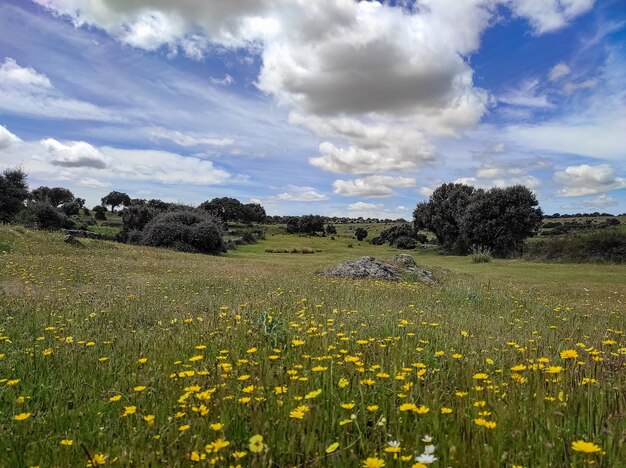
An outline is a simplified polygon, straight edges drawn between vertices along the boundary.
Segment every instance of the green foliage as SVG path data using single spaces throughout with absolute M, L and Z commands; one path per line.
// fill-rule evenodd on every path
M 148 223 L 143 231 L 142 244 L 157 247 L 167 247 L 183 251 L 213 254 L 217 254 L 224 251 L 223 232 L 220 221 L 202 210 L 187 210 L 161 213 Z
M 359 242 L 364 240 L 368 235 L 368 231 L 366 229 L 358 227 L 355 231 L 355 237 Z
M 383 231 L 370 242 L 375 245 L 381 245 L 388 243 L 397 247 L 397 241 L 401 238 L 409 238 L 413 240 L 413 247 L 398 247 L 401 248 L 415 248 L 415 232 L 413 227 L 408 224 L 402 224 L 400 225 L 393 226 Z M 401 242 L 406 245 L 408 241 L 404 240 Z
M 298 217 L 289 217 L 286 226 L 286 231 L 289 233 L 300 233 L 313 235 L 318 232 L 324 232 L 324 218 L 318 215 L 305 215 Z
M 27 176 L 23 170 L 17 168 L 15 169 L 5 169 L 0 176 L 0 222 L 13 222 L 20 211 L 24 206 L 24 202 L 29 198 L 28 186 L 26 180 Z
M 48 230 L 71 229 L 75 227 L 75 223 L 64 213 L 59 209 L 50 204 L 48 201 L 30 201 L 20 214 L 19 218 L 20 224 L 39 229 Z
M 124 206 L 128 206 L 131 204 L 131 200 L 129 196 L 125 193 L 117 191 L 112 191 L 101 199 L 102 205 L 105 206 L 111 206 L 111 211 L 114 211 L 115 207 L 123 205 Z
M 490 250 L 486 248 L 482 247 L 473 247 L 471 253 L 472 263 L 489 263 L 492 259 L 492 255 Z
M 399 236 L 390 244 L 399 249 L 404 249 L 408 250 L 417 248 L 416 247 L 416 241 L 414 238 L 407 236 Z
M 52 206 L 57 207 L 63 204 L 70 203 L 76 199 L 73 194 L 69 189 L 61 187 L 51 187 L 41 186 L 31 192 L 31 196 L 33 200 L 41 202 L 49 202 Z M 77 199 L 79 200 L 85 202 L 81 199 Z
M 589 231 L 563 236 L 537 239 L 527 244 L 524 253 L 524 258 L 532 260 L 547 261 L 575 262 L 626 263 L 626 233 L 617 229 L 605 229 L 603 230 Z
M 93 208 L 95 220 L 106 220 L 106 213 L 107 211 L 105 207 L 100 205 L 98 205 Z
M 496 257 L 505 257 L 514 255 L 520 252 L 525 239 L 536 234 L 540 228 L 543 216 L 536 197 L 529 189 L 520 185 L 504 188 L 494 188 L 487 191 L 459 184 L 444 184 L 435 190 L 427 203 L 419 203 L 414 212 L 414 225 L 416 229 L 427 229 L 433 232 L 442 247 L 447 251 L 454 254 L 465 254 L 470 252 L 470 245 L 489 249 Z

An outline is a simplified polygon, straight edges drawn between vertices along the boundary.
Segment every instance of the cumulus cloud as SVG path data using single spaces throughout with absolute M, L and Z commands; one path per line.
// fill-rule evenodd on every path
M 297 202 L 315 202 L 328 200 L 328 196 L 319 192 L 314 187 L 288 185 L 285 191 L 275 196 L 269 197 L 268 196 L 267 201 L 274 202 L 280 201 Z
M 620 189 L 626 188 L 626 178 L 616 177 L 614 168 L 607 164 L 592 166 L 585 164 L 575 166 L 569 166 L 565 170 L 556 172 L 553 179 L 562 187 L 556 195 L 563 197 L 572 197 L 598 194 Z
M 391 196 L 395 194 L 394 188 L 400 188 L 413 187 L 417 184 L 415 178 L 403 177 L 379 176 L 369 176 L 369 177 L 347 180 L 339 179 L 334 181 L 333 185 L 333 189 L 335 193 L 346 196 L 359 197 L 379 198 Z
M 0 150 L 8 148 L 15 143 L 19 142 L 22 140 L 12 133 L 4 126 L 0 125 Z
M 482 32 L 498 18 L 499 6 L 504 5 L 517 15 L 528 19 L 537 34 L 554 30 L 591 8 L 594 0 L 424 0 L 408 8 L 404 1 L 395 6 L 389 2 L 371 2 L 348 0 L 233 0 L 229 1 L 183 0 L 175 2 L 163 0 L 144 0 L 83 2 L 79 0 L 34 0 L 57 14 L 69 16 L 76 26 L 95 25 L 125 44 L 151 51 L 164 47 L 173 55 L 181 52 L 191 58 L 200 60 L 212 47 L 245 48 L 260 56 L 262 64 L 256 85 L 291 111 L 291 121 L 312 129 L 323 139 L 319 153 L 310 159 L 311 164 L 323 170 L 338 173 L 373 174 L 383 171 L 412 169 L 425 165 L 437 157 L 432 141 L 439 136 L 456 136 L 477 124 L 493 102 L 485 91 L 475 86 L 468 57 L 478 49 Z M 515 105 L 550 106 L 540 95 L 514 94 L 503 98 Z
M 381 203 L 356 202 L 348 205 L 346 208 L 348 216 L 356 218 L 360 217 L 367 218 L 392 219 L 408 218 L 410 214 L 409 210 L 405 207 L 401 206 L 394 208 L 388 208 Z
M 88 143 L 80 141 L 74 141 L 62 143 L 52 138 L 41 140 L 41 144 L 45 150 L 45 155 L 42 157 L 54 165 L 65 167 L 81 167 L 97 169 L 103 169 L 107 167 L 110 160 L 97 149 Z
M 153 127 L 147 130 L 151 137 L 158 140 L 168 140 L 173 142 L 180 146 L 187 147 L 201 146 L 201 145 L 222 147 L 232 145 L 235 141 L 230 138 L 220 138 L 204 136 L 172 130 L 169 130 L 162 127 Z
M 6 111 L 17 114 L 39 116 L 60 119 L 78 119 L 117 122 L 123 121 L 123 118 L 111 111 L 84 101 L 67 98 L 55 88 L 47 76 L 39 73 L 31 67 L 22 67 L 14 59 L 7 57 L 0 64 L 0 110 Z

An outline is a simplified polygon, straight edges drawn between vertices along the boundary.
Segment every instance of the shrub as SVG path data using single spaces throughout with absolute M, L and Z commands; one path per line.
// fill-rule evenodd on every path
M 198 210 L 177 211 L 167 212 L 158 215 L 146 225 L 142 238 L 142 244 L 158 247 L 168 247 L 187 252 L 196 252 L 212 254 L 217 254 L 225 250 L 222 227 L 220 221 L 208 213 Z
M 93 208 L 95 220 L 106 220 L 106 214 L 107 210 L 104 206 L 98 205 Z
M 402 236 L 395 239 L 392 244 L 395 247 L 401 249 L 415 249 L 416 245 L 416 241 L 412 238 L 407 236 Z
M 488 263 L 492 260 L 492 255 L 489 249 L 478 247 L 473 247 L 471 257 L 473 263 Z
M 380 235 L 372 239 L 372 244 L 377 245 L 382 245 L 388 243 L 391 245 L 395 245 L 397 240 L 402 237 L 407 237 L 415 239 L 415 232 L 412 226 L 408 224 L 401 224 L 403 225 L 394 226 L 385 230 L 380 233 Z M 415 248 L 415 243 L 414 246 L 410 248 Z
M 366 229 L 362 228 L 357 228 L 355 231 L 355 237 L 359 242 L 363 240 L 367 237 L 368 233 L 368 232 Z
M 35 201 L 29 203 L 21 219 L 24 225 L 30 225 L 39 229 L 48 230 L 71 229 L 75 227 L 75 223 L 63 213 L 46 201 Z
M 604 229 L 562 236 L 538 239 L 525 245 L 524 258 L 529 260 L 550 261 L 575 262 L 585 263 L 590 262 L 626 263 L 626 234 L 617 229 Z
M 78 215 L 80 211 L 80 207 L 79 203 L 75 201 L 73 201 L 66 203 L 62 204 L 60 208 L 63 213 L 67 216 L 73 216 Z
M 26 173 L 20 169 L 5 169 L 0 176 L 0 222 L 10 222 L 14 221 L 19 212 L 24 208 L 24 202 L 28 199 L 29 195 L 26 179 Z

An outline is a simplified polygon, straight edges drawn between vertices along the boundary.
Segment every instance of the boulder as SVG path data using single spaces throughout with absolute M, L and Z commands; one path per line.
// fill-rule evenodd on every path
M 328 276 L 344 277 L 357 279 L 368 278 L 397 281 L 403 279 L 403 273 L 415 274 L 418 280 L 433 285 L 435 281 L 430 272 L 419 268 L 411 256 L 406 254 L 399 254 L 394 257 L 392 263 L 382 261 L 370 256 L 366 256 L 354 261 L 344 261 L 332 269 L 322 272 L 323 275 Z

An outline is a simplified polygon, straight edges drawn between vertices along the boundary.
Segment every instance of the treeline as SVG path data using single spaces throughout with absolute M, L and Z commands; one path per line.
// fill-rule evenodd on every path
M 587 213 L 565 214 L 555 213 L 551 215 L 546 215 L 547 218 L 574 218 L 597 217 L 607 217 L 626 216 L 626 213 L 615 215 L 608 213 L 595 212 L 591 213 Z
M 386 224 L 393 223 L 406 222 L 408 221 L 402 218 L 395 219 L 366 217 L 368 218 L 360 217 L 355 218 L 347 217 L 328 216 L 318 215 L 303 215 L 306 216 L 314 216 L 320 219 L 322 225 L 331 224 Z M 267 215 L 266 224 L 288 224 L 291 219 L 304 217 L 302 216 L 292 216 L 286 215 L 284 216 L 278 215 L 268 216 Z
M 226 197 L 209 200 L 196 207 L 156 200 L 132 199 L 125 193 L 113 191 L 101 199 L 102 204 L 93 208 L 93 219 L 84 199 L 75 197 L 70 190 L 60 187 L 42 187 L 29 191 L 26 174 L 20 169 L 6 169 L 0 176 L 0 221 L 8 223 L 18 223 L 32 228 L 50 230 L 69 229 L 88 230 L 89 224 L 98 220 L 106 221 L 107 205 L 113 213 L 116 207 L 124 207 L 118 214 L 122 222 L 121 232 L 115 237 L 116 241 L 159 247 L 166 247 L 188 252 L 216 254 L 236 245 L 255 242 L 264 235 L 262 230 L 252 228 L 253 223 L 262 223 L 266 217 L 265 209 L 259 204 L 243 204 L 238 200 Z M 241 222 L 251 228 L 237 231 L 239 237 L 225 240 L 229 222 Z

